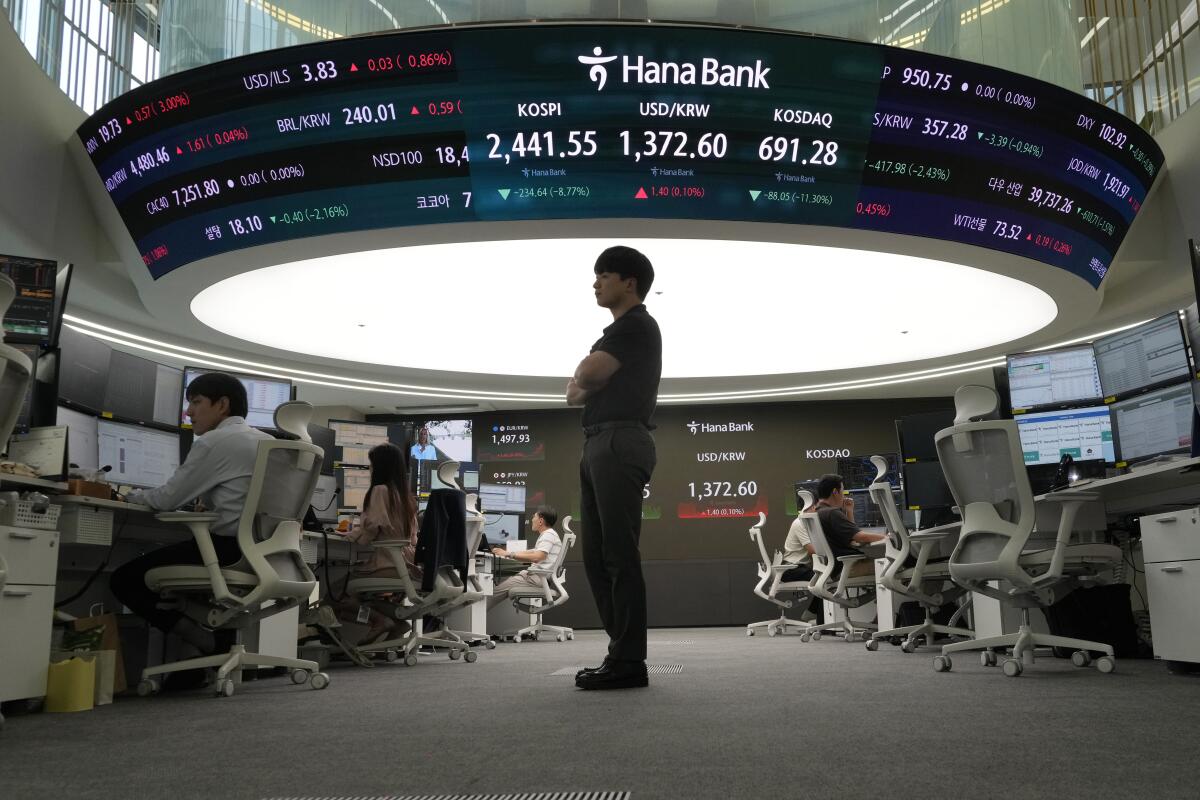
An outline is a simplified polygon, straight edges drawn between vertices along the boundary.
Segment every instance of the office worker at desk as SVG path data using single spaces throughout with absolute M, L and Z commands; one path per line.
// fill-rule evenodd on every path
M 816 506 L 822 529 L 835 556 L 859 555 L 863 552 L 853 545 L 867 545 L 885 541 L 886 534 L 869 533 L 861 530 L 850 520 L 854 509 L 854 500 L 844 494 L 844 481 L 841 475 L 827 474 L 820 478 L 817 489 L 818 500 Z M 870 559 L 853 563 L 849 576 L 856 577 L 874 574 L 874 565 Z M 840 574 L 841 562 L 837 563 L 834 574 Z
M 562 547 L 562 541 L 554 526 L 558 517 L 556 510 L 547 505 L 540 505 L 534 513 L 531 520 L 531 528 L 538 538 L 532 550 L 509 551 L 504 548 L 492 548 L 491 552 L 497 557 L 508 558 L 531 565 L 518 574 L 507 578 L 494 587 L 493 594 L 488 600 L 488 609 L 492 608 L 507 599 L 511 589 L 529 587 L 544 588 L 547 575 L 552 571 L 555 559 Z
M 163 486 L 153 489 L 132 491 L 126 498 L 129 502 L 148 506 L 158 511 L 174 510 L 199 498 L 205 509 L 218 516 L 211 528 L 214 548 L 221 564 L 228 567 L 242 559 L 236 536 L 257 455 L 258 443 L 272 437 L 247 425 L 248 398 L 244 386 L 238 379 L 224 373 L 206 373 L 194 379 L 186 388 L 187 412 L 196 438 L 186 459 Z M 219 647 L 212 634 L 174 610 L 156 608 L 162 598 L 146 587 L 145 574 L 155 567 L 173 564 L 204 563 L 194 540 L 160 548 L 123 564 L 111 574 L 110 588 L 119 601 L 158 629 L 175 634 L 207 655 L 227 648 Z

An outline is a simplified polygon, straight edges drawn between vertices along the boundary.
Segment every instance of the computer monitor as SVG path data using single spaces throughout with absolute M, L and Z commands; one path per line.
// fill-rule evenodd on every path
M 526 487 L 500 484 L 480 484 L 478 491 L 481 509 L 485 512 L 500 512 L 523 513 L 526 509 Z
M 1181 321 L 1178 314 L 1171 313 L 1131 329 L 1098 339 L 1093 342 L 1101 384 L 1105 396 L 1122 396 L 1145 389 L 1179 381 L 1190 375 L 1191 368 L 1188 360 Z
M 105 395 L 101 410 L 119 418 L 144 423 L 153 421 L 154 416 L 159 365 L 152 361 L 114 349 L 110 358 Z M 174 387 L 178 392 L 178 383 Z
M 937 432 L 953 425 L 955 413 L 951 410 L 946 410 L 905 416 L 896 421 L 896 428 L 901 460 L 906 461 L 937 461 L 938 455 L 933 441 Z
M 1010 355 L 1006 358 L 1012 409 L 1028 409 L 1053 405 L 1061 405 L 1101 399 L 1103 395 L 1096 363 L 1096 356 L 1091 344 L 1051 350 Z
M 97 423 L 98 453 L 100 466 L 112 466 L 108 478 L 110 483 L 146 488 L 164 485 L 179 465 L 179 438 L 178 434 L 100 419 Z
M 1071 455 L 1074 461 L 1100 461 L 1111 463 L 1116 461 L 1109 407 L 1102 405 L 1090 407 L 1023 414 L 1015 416 L 1026 466 L 1057 465 L 1064 455 Z
M 842 475 L 847 490 L 867 490 L 873 482 L 877 471 L 869 456 L 851 456 L 838 458 L 838 474 Z M 899 461 L 898 455 L 894 453 L 880 453 L 886 458 L 888 467 L 887 480 L 895 487 L 900 486 Z
M 904 463 L 902 467 L 905 505 L 909 510 L 924 510 L 934 508 L 945 508 L 956 505 L 939 463 L 935 461 Z
M 524 515 L 517 513 L 493 513 L 489 512 L 484 514 L 484 535 L 489 545 L 493 546 L 504 547 L 511 541 L 522 538 Z
M 49 335 L 47 346 L 51 348 L 58 347 L 64 319 L 65 309 L 74 268 L 73 263 L 68 263 L 58 269 L 55 282 L 55 289 Z
M 0 255 L 0 272 L 10 277 L 15 285 L 16 293 L 12 303 L 4 315 L 3 326 L 5 337 L 10 343 L 19 341 L 49 344 L 53 319 L 57 271 L 57 262 L 49 260 Z
M 334 475 L 335 451 L 335 432 L 330 428 L 310 423 L 307 427 L 308 433 L 314 444 L 323 449 L 322 475 Z
M 423 429 L 428 433 L 429 443 L 436 449 L 438 460 L 453 460 L 461 462 L 470 462 L 473 457 L 473 421 L 469 419 L 427 420 L 416 428 L 415 435 Z M 419 447 L 419 442 L 412 447 Z
M 1117 461 L 1133 463 L 1166 454 L 1188 454 L 1191 448 L 1193 402 L 1192 383 L 1189 382 L 1162 388 L 1112 404 L 1111 408 Z
M 358 445 L 365 446 L 367 450 L 372 446 L 388 442 L 388 426 L 384 424 L 370 423 L 342 420 L 329 420 L 329 427 L 334 433 L 334 446 L 341 447 Z
M 288 380 L 239 373 L 227 372 L 241 382 L 246 387 L 248 402 L 247 424 L 252 427 L 271 430 L 275 429 L 274 413 L 278 406 L 291 400 L 292 383 Z M 186 414 L 187 403 L 186 389 L 196 377 L 209 372 L 226 372 L 223 370 L 185 367 L 180 421 L 185 424 L 189 423 Z
M 338 492 L 337 480 L 331 475 L 320 475 L 310 501 L 316 519 L 324 523 L 336 524 L 338 520 L 338 504 L 335 499 Z
M 179 423 L 176 406 L 182 390 L 183 370 L 161 364 L 156 364 L 152 418 L 155 423 L 166 425 L 175 425 Z
M 99 467 L 98 442 L 98 418 L 63 406 L 58 406 L 56 424 L 68 428 L 67 458 L 69 463 L 85 470 L 94 470 Z
M 371 475 L 369 469 L 346 468 L 339 471 L 338 478 L 340 497 L 338 504 L 339 508 L 356 509 L 361 510 L 370 486 Z
M 60 399 L 72 405 L 97 413 L 102 413 L 107 387 L 107 378 L 112 350 L 104 341 L 82 333 L 69 327 L 64 327 L 60 336 L 60 347 L 58 393 Z

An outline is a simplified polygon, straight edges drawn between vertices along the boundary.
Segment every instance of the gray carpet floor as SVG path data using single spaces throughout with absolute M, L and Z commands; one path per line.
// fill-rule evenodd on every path
M 372 669 L 333 665 L 331 687 L 319 693 L 278 678 L 246 683 L 233 698 L 215 698 L 206 692 L 124 699 L 87 713 L 12 715 L 0 736 L 0 798 L 336 798 L 627 790 L 633 798 L 830 797 L 1193 798 L 1200 796 L 1200 676 L 1170 676 L 1160 661 L 1122 661 L 1112 675 L 1072 667 L 1068 660 L 1040 659 L 1015 680 L 980 665 L 975 655 L 956 656 L 954 671 L 938 675 L 931 667 L 933 650 L 910 655 L 886 644 L 876 653 L 836 638 L 802 644 L 796 636 L 745 638 L 743 628 L 650 631 L 650 664 L 682 665 L 682 672 L 652 676 L 649 689 L 584 693 L 557 670 L 599 662 L 606 642 L 601 633 L 580 631 L 574 641 L 502 644 L 472 664 L 427 655 L 413 668 L 383 663 Z

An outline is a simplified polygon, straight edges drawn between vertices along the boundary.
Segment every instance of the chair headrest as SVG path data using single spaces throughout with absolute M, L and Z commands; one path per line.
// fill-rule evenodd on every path
M 303 401 L 289 401 L 278 406 L 274 414 L 274 424 L 277 429 L 284 432 L 301 441 L 308 443 L 312 442 L 307 427 L 313 415 L 313 407 L 310 403 Z
M 797 491 L 797 493 L 801 501 L 801 505 L 800 512 L 803 512 L 814 504 L 815 498 L 813 494 L 807 490 L 802 489 Z
M 871 462 L 876 469 L 876 475 L 871 483 L 879 483 L 884 482 L 888 473 L 888 467 L 887 460 L 884 456 L 874 455 L 869 458 Z
M 954 421 L 955 425 L 992 418 L 996 415 L 999 407 L 999 397 L 995 390 L 989 387 L 977 385 L 965 385 L 956 390 L 954 398 L 956 415 Z
M 455 461 L 445 461 L 438 465 L 437 470 L 437 474 L 440 481 L 447 486 L 462 489 L 458 481 L 459 462 Z

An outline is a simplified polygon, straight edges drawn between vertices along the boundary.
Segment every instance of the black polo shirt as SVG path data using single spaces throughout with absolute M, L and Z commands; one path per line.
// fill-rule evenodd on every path
M 639 421 L 650 427 L 655 408 L 662 367 L 662 342 L 658 324 L 648 313 L 644 304 L 639 304 L 628 311 L 603 330 L 603 336 L 591 347 L 591 352 L 603 351 L 617 359 L 621 365 L 603 389 L 589 393 L 585 402 L 582 420 L 584 426 L 617 421 Z
M 847 555 L 858 555 L 863 552 L 854 546 L 852 539 L 860 530 L 846 515 L 842 509 L 819 505 L 817 511 L 823 532 L 834 556 L 839 557 Z

